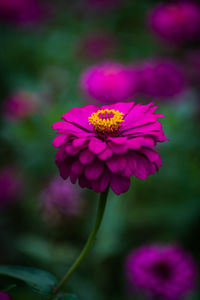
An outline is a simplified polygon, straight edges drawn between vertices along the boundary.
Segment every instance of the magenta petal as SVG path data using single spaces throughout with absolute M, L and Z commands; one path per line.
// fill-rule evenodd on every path
M 127 139 L 127 137 L 113 137 L 115 138 L 111 137 L 107 140 L 110 141 L 115 144 L 122 144 L 126 143 Z
M 86 131 L 84 128 L 79 127 L 75 124 L 70 123 L 66 122 L 56 122 L 58 123 L 54 123 L 52 126 L 53 129 L 58 129 L 56 133 L 58 134 L 65 133 L 69 135 L 70 134 L 82 137 L 86 137 L 93 136 L 94 134 L 94 133 Z
M 134 153 L 134 159 L 136 159 L 136 162 L 137 166 L 133 173 L 134 175 L 140 179 L 144 180 L 151 174 L 152 174 L 151 164 L 146 157 L 138 153 Z
M 65 122 L 57 122 L 55 123 L 51 126 L 53 130 L 57 129 L 58 130 L 67 130 L 67 123 Z
M 79 160 L 76 160 L 72 165 L 71 170 L 73 173 L 78 175 L 82 174 L 84 166 L 84 165 L 79 162 Z
M 115 194 L 120 195 L 120 194 L 125 192 L 128 191 L 128 190 L 130 186 L 130 179 L 126 177 L 123 177 L 119 175 L 115 174 L 113 174 L 111 178 L 111 182 L 110 184 L 111 188 Z
M 106 160 L 112 156 L 113 155 L 113 151 L 107 146 L 105 150 L 99 154 L 98 153 L 98 158 L 101 160 Z
M 87 105 L 85 106 L 80 108 L 76 107 L 73 108 L 62 116 L 62 120 L 63 119 L 68 122 L 72 123 L 77 126 L 88 131 L 93 131 L 93 126 L 89 124 L 88 118 L 90 117 L 92 113 L 96 112 L 99 108 L 98 106 L 91 105 Z
M 129 139 L 127 143 L 128 143 L 128 148 L 131 149 L 140 149 L 141 147 L 141 145 L 144 139 L 143 137 L 137 137 Z
M 70 169 L 69 166 L 63 163 L 63 165 L 62 163 L 59 167 L 60 175 L 65 181 L 67 179 L 70 173 Z
M 123 170 L 126 166 L 126 157 L 123 155 L 114 155 L 106 161 L 106 163 L 111 172 L 116 173 L 123 171 Z
M 128 148 L 131 149 L 135 150 L 139 149 L 143 146 L 153 147 L 155 145 L 155 141 L 154 137 L 150 136 L 146 136 L 148 135 L 145 136 L 132 138 L 129 139 L 127 143 L 128 143 Z
M 83 150 L 80 154 L 79 159 L 82 164 L 88 164 L 92 163 L 93 159 L 94 159 L 95 155 L 87 149 Z
M 122 123 L 122 131 L 129 130 L 127 129 L 139 127 L 144 125 L 145 124 L 152 123 L 156 121 L 159 116 L 159 114 L 157 117 L 157 115 L 147 111 L 149 110 L 149 109 L 152 104 L 151 102 L 150 104 L 146 105 L 137 104 L 130 110 L 125 119 L 125 122 Z
M 71 172 L 70 175 L 70 181 L 74 184 L 75 184 L 78 178 L 78 175 Z
M 60 174 L 63 179 L 67 179 L 70 173 L 72 163 L 74 162 L 74 158 L 71 156 L 67 156 L 65 160 L 62 162 L 56 162 L 56 163 L 59 168 Z
M 104 170 L 104 171 L 100 177 L 96 180 L 91 182 L 93 190 L 96 192 L 100 192 L 100 193 L 104 192 L 110 182 L 110 178 L 111 178 L 110 172 L 109 172 L 106 170 Z
M 157 137 L 156 141 L 159 142 L 169 141 L 169 140 L 165 135 L 162 129 L 161 128 L 159 135 L 157 135 Z
M 134 151 L 128 151 L 128 153 L 126 155 L 126 166 L 122 172 L 121 171 L 122 176 L 127 177 L 132 177 L 130 176 L 135 175 L 134 173 L 136 172 L 137 168 L 137 162 L 136 158 L 134 154 L 137 152 Z
M 128 145 L 127 143 L 123 144 L 116 144 L 112 142 L 109 142 L 109 145 L 112 151 L 117 154 L 122 154 L 126 152 L 128 148 L 127 149 Z
M 161 126 L 160 122 L 157 121 L 153 123 L 148 124 L 150 123 L 145 124 L 142 126 L 134 128 L 130 128 L 125 131 L 124 131 L 123 135 L 128 136 L 142 135 L 140 136 L 147 135 L 160 136 L 162 128 L 162 124 Z
M 52 142 L 52 144 L 55 148 L 59 148 L 61 146 L 65 143 L 67 139 L 67 135 L 58 135 L 60 136 L 56 136 Z
M 126 132 L 126 130 L 129 130 L 131 128 L 139 128 L 144 125 L 154 123 L 158 120 L 157 119 L 155 115 L 146 115 L 148 114 L 142 116 L 138 116 L 138 118 L 135 117 L 135 119 L 131 119 L 128 121 L 123 123 L 122 126 L 122 132 Z
M 141 150 L 142 153 L 152 162 L 156 162 L 158 166 L 162 166 L 162 161 L 158 153 L 153 150 L 149 148 L 143 147 Z
M 74 156 L 79 153 L 79 150 L 80 152 L 81 148 L 74 148 L 71 144 L 67 144 L 65 148 L 66 153 L 70 155 Z
M 105 150 L 106 146 L 106 143 L 97 138 L 91 138 L 90 142 L 89 143 L 89 150 L 95 154 L 98 154 Z
M 155 141 L 155 137 L 151 136 L 144 135 L 143 137 L 142 146 L 151 147 L 155 146 L 156 142 Z
M 127 164 L 123 171 L 121 171 L 121 175 L 124 177 L 130 177 L 134 174 L 133 173 L 132 167 Z
M 67 123 L 66 121 L 67 126 L 66 127 L 67 129 L 66 130 L 68 134 L 70 134 L 80 137 L 85 137 L 83 138 L 87 137 L 94 136 L 94 134 L 95 133 L 84 130 L 84 128 L 79 127 L 76 125 L 71 123 Z
M 59 149 L 56 153 L 55 157 L 55 161 L 56 163 L 63 162 L 65 159 L 67 154 L 66 153 L 63 149 Z
M 111 105 L 102 106 L 101 109 L 111 109 L 118 110 L 120 112 L 124 113 L 124 117 L 126 117 L 126 116 L 132 108 L 134 106 L 134 102 L 128 102 L 124 103 L 122 102 L 118 102 L 120 103 L 116 103 Z
M 86 165 L 85 170 L 85 175 L 88 180 L 96 180 L 100 176 L 104 169 L 104 163 L 99 160 L 96 159 L 92 164 L 88 165 Z
M 84 145 L 84 143 L 88 140 L 85 138 L 75 138 L 72 142 L 73 147 L 76 147 L 74 148 L 79 147 L 83 145 Z
M 90 189 L 91 187 L 91 181 L 86 179 L 85 176 L 84 177 L 83 175 L 79 177 L 79 183 L 80 187 L 85 188 L 86 187 Z

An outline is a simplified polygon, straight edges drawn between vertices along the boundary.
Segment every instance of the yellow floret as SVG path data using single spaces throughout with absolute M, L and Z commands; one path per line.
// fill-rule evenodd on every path
M 99 110 L 95 113 L 92 113 L 90 117 L 88 118 L 89 124 L 92 124 L 97 132 L 105 133 L 114 132 L 118 131 L 121 126 L 121 123 L 124 122 L 123 117 L 124 114 L 123 113 L 113 109 L 109 110 L 110 109 L 105 109 L 103 110 Z

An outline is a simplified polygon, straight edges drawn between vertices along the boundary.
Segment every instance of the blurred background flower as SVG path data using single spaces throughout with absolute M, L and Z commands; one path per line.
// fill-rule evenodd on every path
M 126 274 L 129 284 L 129 289 L 133 291 L 140 290 L 144 292 L 150 297 L 161 299 L 174 300 L 182 299 L 194 288 L 196 279 L 196 267 L 192 258 L 179 247 L 170 245 L 165 246 L 157 245 L 151 245 L 149 246 L 143 246 L 135 250 L 128 256 L 125 267 Z
M 22 178 L 16 168 L 17 167 L 9 166 L 0 169 L 0 204 L 1 208 L 8 205 L 13 203 L 20 198 L 20 196 L 22 193 L 22 187 L 23 187 L 22 183 Z
M 10 95 L 5 101 L 4 99 L 3 108 L 4 112 L 3 113 L 5 118 L 12 120 L 21 120 L 26 118 L 34 114 L 37 110 L 37 100 L 36 95 L 30 92 L 24 91 L 20 91 Z
M 57 176 L 52 178 L 47 186 L 42 193 L 40 199 L 43 212 L 46 219 L 53 223 L 57 222 L 61 219 L 67 219 L 71 217 L 80 215 L 81 211 L 82 202 L 81 193 L 76 186 L 74 186 L 70 181 L 65 181 Z
M 199 38 L 200 32 L 200 7 L 198 3 L 188 1 L 184 1 L 176 2 L 176 1 L 172 3 L 158 4 L 152 11 L 149 18 L 149 23 L 152 30 L 158 37 L 167 42 L 178 44 L 192 41 Z
M 4 292 L 0 292 L 0 299 L 3 300 L 10 300 L 11 299 L 8 294 Z
M 140 91 L 141 95 L 149 98 L 165 100 L 172 101 L 179 96 L 185 92 L 187 88 L 187 78 L 184 72 L 183 68 L 178 62 L 168 59 L 157 58 L 157 59 L 146 61 L 138 65 L 138 69 L 140 81 Z
M 90 67 L 83 72 L 80 79 L 80 83 L 81 87 L 85 94 L 103 103 L 112 103 L 120 101 L 124 101 L 129 99 L 135 96 L 137 89 L 138 80 L 136 74 L 134 74 L 134 70 L 130 70 L 121 64 L 119 63 L 106 62 L 102 64 Z
M 45 13 L 44 1 L 43 3 L 42 3 L 37 0 L 1 0 L 0 3 L 0 19 L 8 23 L 12 23 L 16 25 L 25 26 L 31 26 L 36 24 L 44 17 Z
M 79 45 L 79 50 L 78 48 L 79 55 L 83 56 L 83 58 L 90 59 L 98 60 L 103 59 L 110 57 L 115 53 L 117 45 L 116 37 L 112 34 L 108 32 L 98 31 L 94 32 L 91 32 L 87 35 L 83 37 Z

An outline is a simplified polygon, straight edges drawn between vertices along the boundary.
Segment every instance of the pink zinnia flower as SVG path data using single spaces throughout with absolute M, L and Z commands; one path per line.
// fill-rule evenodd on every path
M 5 167 L 0 170 L 0 207 L 2 207 L 9 204 L 14 202 L 20 196 L 22 187 L 22 179 L 17 170 L 16 169 L 16 168 L 9 166 L 10 167 Z
M 152 98 L 165 99 L 171 99 L 177 97 L 186 90 L 187 86 L 187 80 L 182 67 L 178 62 L 168 59 L 155 59 L 153 60 L 146 61 L 138 67 L 139 74 L 140 78 L 140 93 L 145 96 Z
M 129 189 L 131 176 L 135 176 L 141 179 L 146 179 L 150 174 L 154 174 L 162 164 L 161 157 L 152 149 L 156 144 L 168 140 L 165 136 L 160 123 L 157 118 L 164 116 L 159 114 L 153 114 L 157 107 L 152 107 L 152 103 L 145 105 L 132 103 L 119 103 L 100 107 L 93 105 L 88 105 L 81 108 L 75 107 L 62 116 L 63 122 L 59 122 L 52 125 L 52 128 L 57 130 L 58 135 L 53 142 L 53 146 L 59 149 L 56 154 L 55 160 L 63 179 L 70 177 L 71 182 L 74 183 L 78 180 L 81 187 L 86 187 L 92 189 L 97 192 L 103 192 L 109 184 L 113 191 L 118 195 L 125 192 Z
M 37 107 L 37 102 L 36 97 L 32 93 L 24 91 L 20 91 L 13 94 L 7 99 L 5 100 L 3 109 L 4 111 L 4 116 L 9 119 L 15 120 L 22 119 L 26 118 L 32 115 L 36 111 Z
M 43 18 L 45 13 L 44 6 L 37 0 L 0 0 L 0 19 L 7 22 L 14 23 L 21 26 L 31 26 L 35 24 Z
M 64 216 L 76 216 L 80 214 L 81 208 L 81 199 L 80 190 L 74 185 L 69 181 L 65 182 L 59 177 L 54 177 L 49 183 L 46 187 L 42 194 L 40 198 L 44 213 L 47 218 L 56 220 L 61 218 Z
M 192 258 L 179 247 L 170 245 L 168 246 L 151 245 L 149 246 L 143 246 L 138 249 L 133 251 L 128 257 L 125 264 L 125 270 L 128 281 L 130 291 L 143 291 L 150 297 L 157 297 L 158 299 L 173 300 L 179 300 L 186 296 L 190 290 L 194 288 L 195 284 L 196 270 L 195 264 Z
M 138 86 L 137 75 L 136 73 L 134 77 L 134 70 L 129 70 L 121 64 L 108 62 L 102 64 L 98 64 L 85 70 L 82 75 L 80 80 L 82 89 L 86 94 L 99 101 L 106 103 L 112 103 L 129 99 L 135 95 Z
M 3 292 L 0 291 L 0 300 L 11 300 L 11 299 L 9 295 L 7 293 Z
M 196 38 L 199 38 L 200 30 L 200 6 L 196 3 L 188 1 L 180 1 L 182 2 L 168 3 L 164 4 L 160 4 L 153 9 L 149 17 L 149 25 L 153 32 L 158 36 L 167 42 L 177 44 L 185 42 L 190 41 Z

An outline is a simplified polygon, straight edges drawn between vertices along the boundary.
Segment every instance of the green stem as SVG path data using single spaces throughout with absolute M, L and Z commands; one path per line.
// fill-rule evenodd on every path
M 80 254 L 71 267 L 60 282 L 55 288 L 54 291 L 54 295 L 52 299 L 55 297 L 58 292 L 62 287 L 68 280 L 72 274 L 83 260 L 89 251 L 95 240 L 96 236 L 97 233 L 102 221 L 105 209 L 106 203 L 109 187 L 100 195 L 100 197 L 99 202 L 96 219 L 93 229 L 89 236 L 87 241 L 83 249 Z

